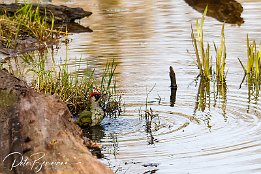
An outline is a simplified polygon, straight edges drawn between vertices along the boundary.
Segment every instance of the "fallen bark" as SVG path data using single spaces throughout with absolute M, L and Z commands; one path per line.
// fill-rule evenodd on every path
M 38 93 L 29 87 L 22 81 L 16 78 L 4 70 L 0 70 L 0 157 L 0 173 L 10 174 L 14 173 L 23 174 L 38 173 L 47 174 L 81 174 L 108 174 L 113 173 L 110 169 L 106 167 L 96 159 L 95 159 L 84 145 L 80 128 L 73 123 L 71 114 L 65 104 L 58 98 L 54 96 Z

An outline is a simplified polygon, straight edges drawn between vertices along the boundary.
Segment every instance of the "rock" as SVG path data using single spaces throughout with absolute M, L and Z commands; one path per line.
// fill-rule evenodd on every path
M 39 6 L 40 14 L 42 14 L 42 16 L 47 16 L 47 21 L 51 22 L 52 21 L 52 17 L 54 17 L 55 24 L 56 23 L 66 23 L 73 22 L 78 19 L 82 19 L 82 18 L 90 16 L 93 13 L 84 10 L 81 8 L 73 8 L 61 5 L 60 6 L 49 4 L 32 4 L 32 8 L 35 9 Z M 13 16 L 18 9 L 19 9 L 26 4 L 18 3 L 14 3 L 10 4 L 0 4 L 0 14 L 6 14 L 9 16 Z
M 243 9 L 242 5 L 238 2 L 234 0 L 185 0 L 186 3 L 193 8 L 198 11 L 202 13 L 204 12 L 204 10 L 208 4 L 208 7 L 207 16 L 210 16 L 217 19 L 219 21 L 227 23 L 240 25 L 245 22 L 241 16 Z
M 34 173 L 38 171 L 42 174 L 81 174 L 111 174 L 113 172 L 92 156 L 86 147 L 83 142 L 81 129 L 73 123 L 72 117 L 66 105 L 57 97 L 36 92 L 27 86 L 26 83 L 16 78 L 4 70 L 0 70 L 0 155 L 0 173 L 11 174 L 11 173 L 28 174 Z

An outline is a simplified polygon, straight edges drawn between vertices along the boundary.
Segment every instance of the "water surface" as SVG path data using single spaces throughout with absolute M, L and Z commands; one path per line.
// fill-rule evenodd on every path
M 103 145 L 103 152 L 105 156 L 102 161 L 118 173 L 193 173 L 207 174 L 212 173 L 261 173 L 261 115 L 260 94 L 252 94 L 245 82 L 239 89 L 244 73 L 237 59 L 238 57 L 246 63 L 246 34 L 259 43 L 261 39 L 260 33 L 261 29 L 261 1 L 241 1 L 244 10 L 242 16 L 245 22 L 241 26 L 226 24 L 225 30 L 227 49 L 227 87 L 218 91 L 213 83 L 210 84 L 210 92 L 207 96 L 204 106 L 199 106 L 197 98 L 199 92 L 204 93 L 204 89 L 199 89 L 200 81 L 195 81 L 198 72 L 190 36 L 191 32 L 191 24 L 195 24 L 196 19 L 200 18 L 201 14 L 190 7 L 182 0 L 160 0 L 156 1 L 124 0 L 91 0 L 87 1 L 81 0 L 73 0 L 63 1 L 55 0 L 54 4 L 63 4 L 74 7 L 79 6 L 94 13 L 91 17 L 80 21 L 81 25 L 88 26 L 94 31 L 90 33 L 84 33 L 69 35 L 71 41 L 68 52 L 72 64 L 84 66 L 87 62 L 96 69 L 98 73 L 102 71 L 107 61 L 115 60 L 117 64 L 117 89 L 123 98 L 125 112 L 118 118 L 106 118 L 102 123 L 101 127 L 94 130 L 93 137 Z M 206 41 L 219 43 L 221 23 L 210 17 L 206 17 L 206 21 L 204 26 Z M 160 117 L 153 120 L 151 130 L 146 127 L 145 120 L 140 117 L 139 113 L 144 111 L 146 94 L 155 85 L 153 90 L 149 95 L 149 106 Z M 178 86 L 176 101 L 174 107 L 170 107 L 170 83 L 168 74 L 170 65 L 174 67 L 176 73 Z M 57 52 L 58 57 L 63 57 L 64 47 Z

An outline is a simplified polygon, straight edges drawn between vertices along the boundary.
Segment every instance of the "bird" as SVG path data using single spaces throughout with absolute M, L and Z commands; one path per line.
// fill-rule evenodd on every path
M 101 92 L 96 91 L 90 93 L 87 99 L 87 108 L 82 111 L 79 115 L 77 122 L 78 125 L 83 127 L 92 126 L 98 125 L 102 121 L 105 116 L 105 113 L 102 107 L 101 106 L 101 102 L 102 96 Z

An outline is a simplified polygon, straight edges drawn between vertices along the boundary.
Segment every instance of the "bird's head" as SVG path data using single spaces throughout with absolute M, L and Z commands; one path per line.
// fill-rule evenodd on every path
M 90 98 L 94 97 L 96 102 L 97 101 L 100 99 L 101 95 L 101 93 L 96 91 L 97 92 L 91 92 L 89 96 Z

